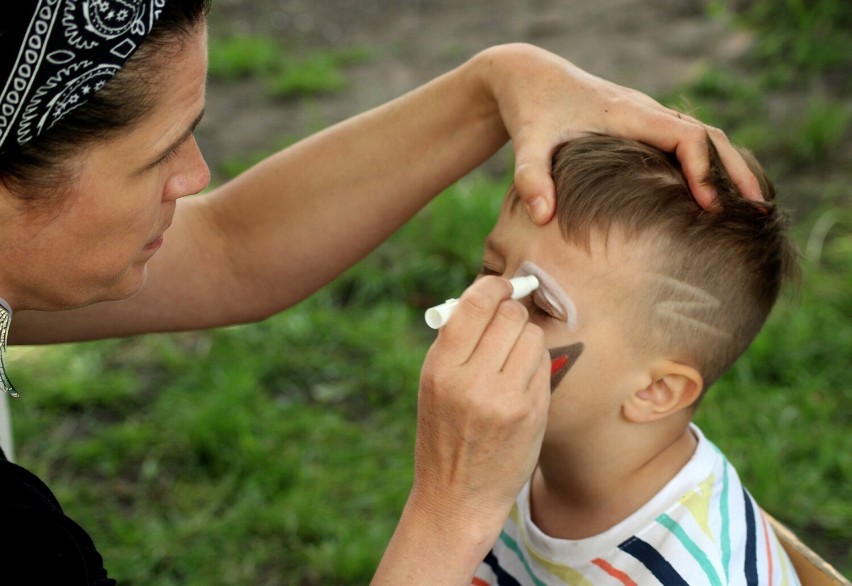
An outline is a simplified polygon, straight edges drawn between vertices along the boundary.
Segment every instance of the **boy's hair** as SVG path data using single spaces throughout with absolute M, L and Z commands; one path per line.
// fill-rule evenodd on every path
M 601 136 L 588 136 L 569 141 L 556 152 L 552 163 L 557 193 L 556 211 L 559 225 L 567 241 L 589 250 L 593 235 L 607 239 L 613 230 L 629 245 L 635 242 L 644 260 L 644 290 L 635 297 L 635 309 L 649 321 L 635 325 L 635 342 L 671 354 L 700 370 L 707 389 L 742 354 L 760 330 L 778 296 L 783 280 L 797 276 L 796 251 L 787 234 L 788 215 L 776 205 L 774 188 L 750 152 L 740 151 L 757 177 L 766 202 L 755 203 L 744 198 L 729 179 L 708 136 L 712 167 L 706 180 L 717 191 L 717 209 L 703 210 L 693 199 L 676 158 L 647 145 L 630 140 Z

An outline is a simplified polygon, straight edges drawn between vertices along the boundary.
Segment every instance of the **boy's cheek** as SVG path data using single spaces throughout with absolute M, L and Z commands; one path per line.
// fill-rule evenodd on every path
M 568 373 L 584 350 L 584 345 L 581 341 L 568 345 L 549 349 L 551 361 L 551 394 L 556 389 L 566 374 Z

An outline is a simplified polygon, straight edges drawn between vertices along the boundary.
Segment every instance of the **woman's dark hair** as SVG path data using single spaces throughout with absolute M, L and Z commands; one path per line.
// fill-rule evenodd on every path
M 206 16 L 211 0 L 167 0 L 155 24 L 148 35 L 125 64 L 104 87 L 42 135 L 21 146 L 17 146 L 0 156 L 0 181 L 21 200 L 34 205 L 47 204 L 53 199 L 51 195 L 61 191 L 60 186 L 67 184 L 73 171 L 66 162 L 91 143 L 114 137 L 142 120 L 152 109 L 157 90 L 157 69 L 164 59 L 182 49 L 181 41 L 191 35 L 195 28 Z

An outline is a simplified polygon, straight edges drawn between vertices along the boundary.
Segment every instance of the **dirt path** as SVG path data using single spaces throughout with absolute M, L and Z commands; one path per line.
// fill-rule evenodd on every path
M 246 156 L 270 147 L 285 136 L 298 137 L 387 100 L 455 66 L 476 51 L 495 44 L 513 41 L 531 42 L 566 57 L 592 73 L 654 95 L 672 88 L 700 71 L 705 65 L 730 59 L 746 48 L 749 39 L 705 14 L 704 2 L 697 0 L 425 0 L 215 0 L 211 22 L 211 35 L 245 32 L 273 34 L 296 48 L 366 46 L 373 51 L 372 59 L 347 70 L 353 85 L 345 92 L 304 101 L 271 101 L 256 82 L 210 85 L 207 114 L 198 137 L 214 172 L 222 161 Z

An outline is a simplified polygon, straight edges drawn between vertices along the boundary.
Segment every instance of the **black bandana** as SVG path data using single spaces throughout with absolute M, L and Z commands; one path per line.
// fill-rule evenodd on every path
M 45 132 L 64 116 L 82 104 L 120 69 L 154 25 L 166 0 L 10 0 L 4 3 L 0 25 L 0 154 L 10 149 L 14 144 L 23 145 Z

